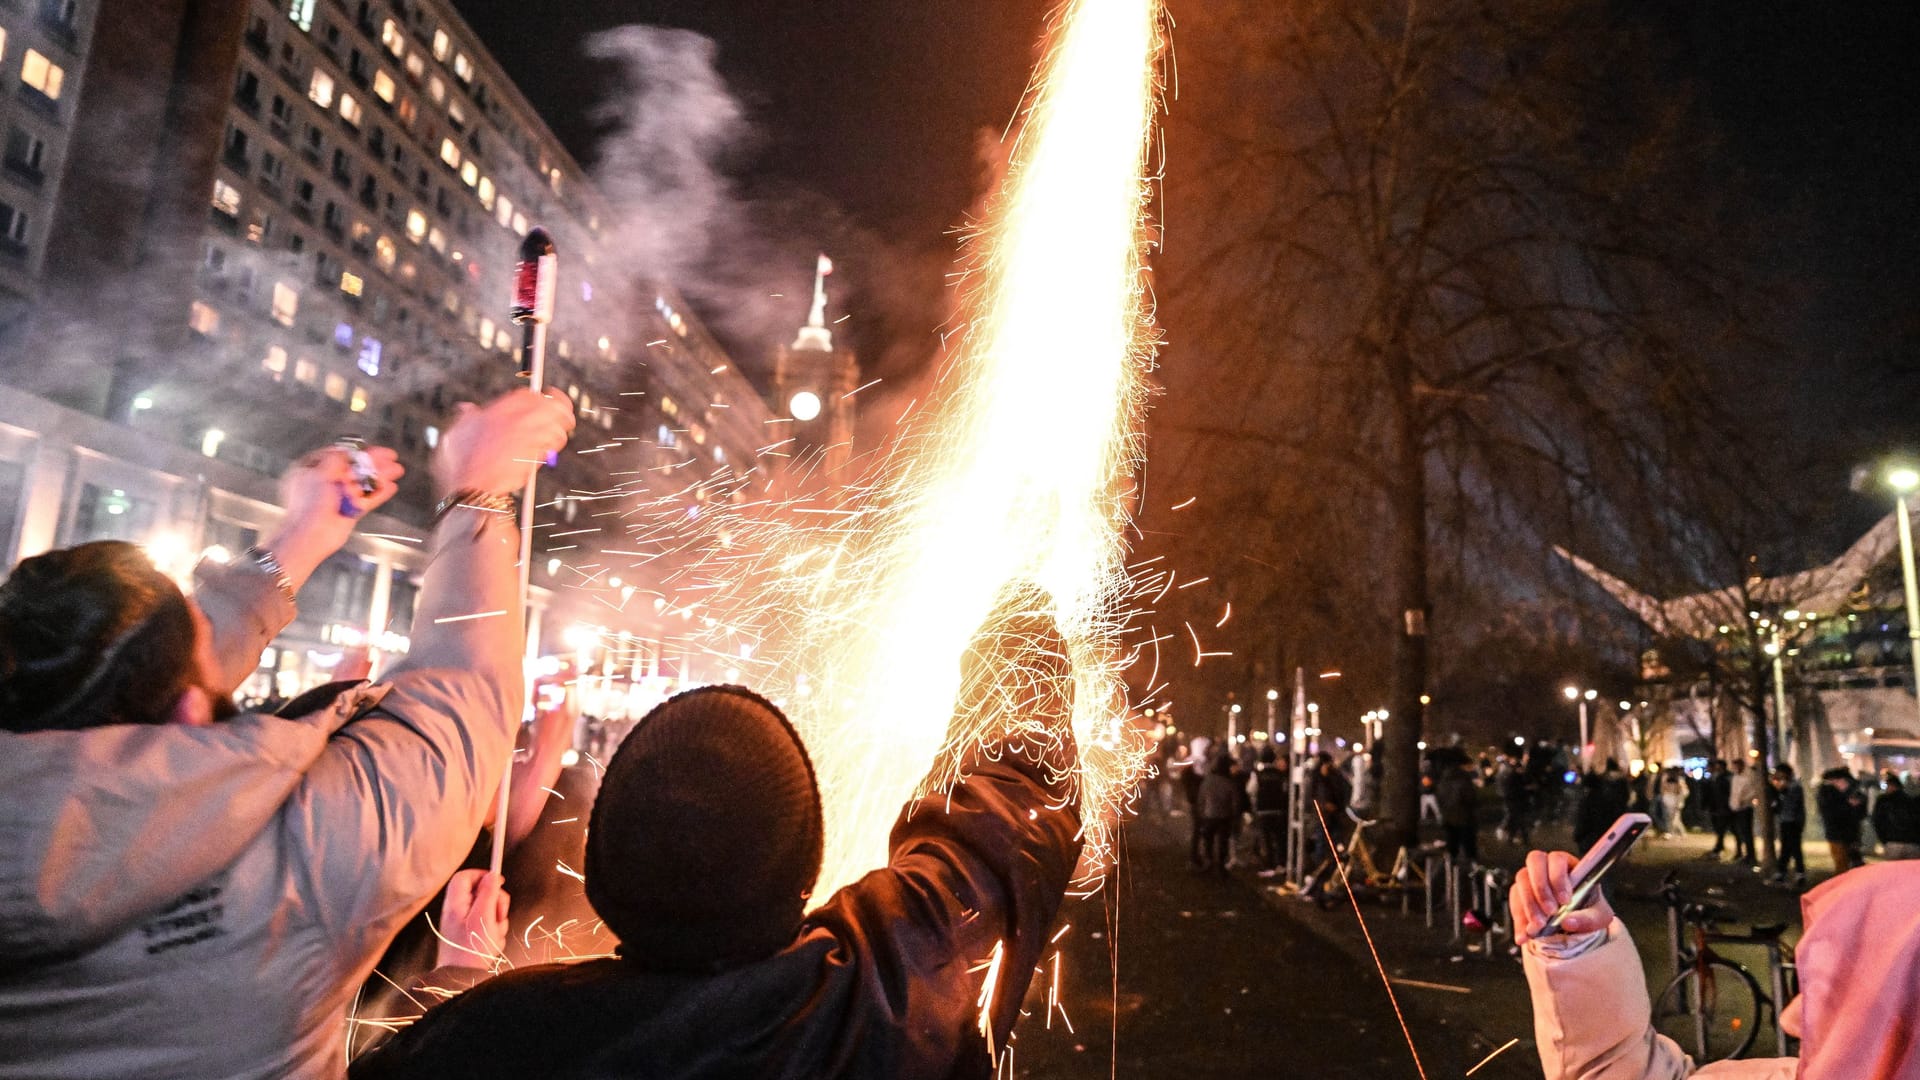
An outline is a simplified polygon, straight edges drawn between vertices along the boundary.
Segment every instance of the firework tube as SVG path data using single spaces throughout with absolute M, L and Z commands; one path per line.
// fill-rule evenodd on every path
M 523 328 L 519 373 L 536 393 L 544 389 L 546 329 L 553 316 L 557 291 L 557 251 L 548 232 L 537 226 L 529 230 L 518 253 L 510 320 Z M 530 601 L 530 579 L 537 471 L 527 481 L 521 500 L 519 561 L 521 605 L 524 614 Z M 493 873 L 500 873 L 503 865 L 512 767 L 511 754 L 501 776 L 492 841 L 490 866 Z M 530 660 L 537 652 L 538 643 L 529 633 L 525 648 Z

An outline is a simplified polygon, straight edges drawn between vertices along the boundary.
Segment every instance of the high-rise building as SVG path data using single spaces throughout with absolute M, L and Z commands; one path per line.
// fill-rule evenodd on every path
M 13 387 L 150 440 L 266 476 L 341 433 L 396 447 L 410 473 L 392 513 L 418 525 L 431 506 L 427 459 L 457 401 L 486 399 L 516 384 L 518 332 L 507 319 L 516 250 L 531 225 L 546 227 L 560 248 L 559 302 L 549 338 L 548 381 L 575 399 L 580 423 L 571 452 L 542 482 L 536 584 L 552 591 L 547 635 L 581 617 L 644 636 L 647 605 L 625 603 L 662 561 L 630 571 L 602 549 L 623 550 L 623 522 L 606 508 L 659 473 L 673 479 L 652 489 L 705 498 L 697 479 L 753 471 L 772 417 L 764 401 L 669 285 L 643 283 L 601 243 L 614 213 L 446 0 L 45 0 L 37 17 L 14 19 L 0 0 L 0 72 L 20 85 L 0 103 L 0 121 L 21 125 L 22 167 L 36 162 L 41 186 L 20 191 L 11 140 L 0 176 L 0 199 L 25 217 L 19 237 L 0 227 L 0 281 L 15 314 L 0 306 L 0 367 Z M 34 537 L 62 545 L 90 538 L 69 506 Z M 334 629 L 352 639 L 388 632 L 372 624 Z M 210 517 L 194 526 L 202 540 L 221 531 Z M 349 575 L 355 596 L 375 590 Z
M 0 7 L 0 130 L 5 132 L 4 150 L 0 152 L 0 334 L 24 317 L 36 296 L 55 199 L 67 166 L 69 138 L 93 32 L 94 8 L 81 0 L 43 0 Z

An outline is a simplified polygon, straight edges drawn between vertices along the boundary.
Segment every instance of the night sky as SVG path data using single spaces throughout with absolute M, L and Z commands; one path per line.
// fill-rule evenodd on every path
M 1749 405 L 1758 422 L 1777 425 L 1804 467 L 1828 487 L 1846 463 L 1902 445 L 1920 445 L 1919 322 L 1912 299 L 1920 285 L 1920 122 L 1920 4 L 1788 5 L 1737 0 L 1649 3 L 1617 3 L 1623 18 L 1646 21 L 1669 46 L 1675 86 L 1690 87 L 1717 138 L 1731 224 L 1763 237 L 1764 267 L 1787 312 L 1785 356 L 1755 361 Z M 926 256 L 893 271 L 925 280 L 917 298 L 937 294 L 937 276 L 953 244 L 949 234 L 983 186 L 980 139 L 1005 127 L 1028 77 L 1048 0 L 610 0 L 566 5 L 460 0 L 460 9 L 574 154 L 591 165 L 595 136 L 587 109 L 605 91 L 607 68 L 581 61 L 580 41 L 594 31 L 635 22 L 688 28 L 718 42 L 720 70 L 747 108 L 757 136 L 731 166 L 745 184 L 819 195 L 897 248 Z M 895 376 L 929 357 L 938 310 L 854 324 L 867 359 L 890 353 Z

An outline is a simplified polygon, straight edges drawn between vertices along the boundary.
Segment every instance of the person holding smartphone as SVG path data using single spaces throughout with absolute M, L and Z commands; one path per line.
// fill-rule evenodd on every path
M 1910 899 L 1920 893 L 1920 863 L 1885 863 L 1844 875 L 1808 893 L 1801 902 L 1805 932 L 1795 950 L 1802 993 L 1784 1008 L 1779 1024 L 1801 1042 L 1801 1057 L 1737 1060 L 1697 1066 L 1677 1044 L 1653 1029 L 1646 974 L 1631 936 L 1600 890 L 1592 890 L 1589 903 L 1561 917 L 1557 933 L 1546 933 L 1550 922 L 1575 896 L 1574 857 L 1564 852 L 1533 851 L 1510 889 L 1512 922 L 1532 996 L 1536 1043 L 1546 1080 L 1795 1080 L 1891 1080 L 1920 1076 L 1920 910 Z

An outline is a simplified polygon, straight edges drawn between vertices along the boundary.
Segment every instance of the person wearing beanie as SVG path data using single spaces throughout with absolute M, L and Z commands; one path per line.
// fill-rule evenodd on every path
M 637 725 L 610 762 L 591 815 L 585 860 L 586 896 L 620 944 L 613 957 L 523 968 L 487 980 L 479 969 L 449 969 L 421 982 L 424 1002 L 452 995 L 350 1068 L 353 1079 L 514 1077 L 991 1077 L 1012 1031 L 1030 976 L 1040 962 L 1081 848 L 1079 802 L 1073 778 L 1072 675 L 1045 597 L 1028 589 L 1004 599 L 967 651 L 950 738 L 962 751 L 943 760 L 894 824 L 889 863 L 808 911 L 823 854 L 824 826 L 815 774 L 802 740 L 776 705 L 740 686 L 712 686 L 689 691 L 662 703 Z

